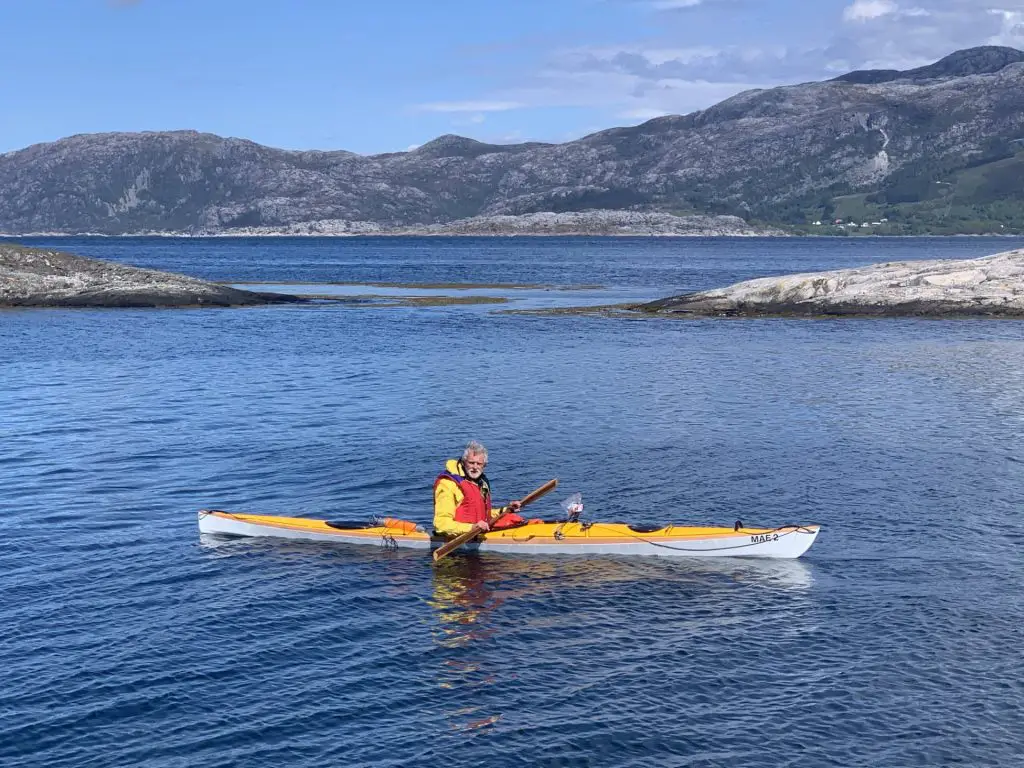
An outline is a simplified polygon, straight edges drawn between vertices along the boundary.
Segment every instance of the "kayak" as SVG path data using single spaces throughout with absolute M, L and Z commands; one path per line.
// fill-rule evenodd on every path
M 663 527 L 577 521 L 533 521 L 520 526 L 487 532 L 461 547 L 463 551 L 539 555 L 633 555 L 687 557 L 729 557 L 796 558 L 805 553 L 819 534 L 820 525 L 785 525 L 773 528 L 745 527 L 739 523 L 732 527 L 688 526 L 667 525 Z M 208 509 L 197 513 L 200 534 L 251 537 L 267 537 L 378 546 L 387 549 L 407 548 L 429 550 L 441 546 L 450 539 L 432 533 L 414 522 L 387 517 L 370 523 L 237 513 Z

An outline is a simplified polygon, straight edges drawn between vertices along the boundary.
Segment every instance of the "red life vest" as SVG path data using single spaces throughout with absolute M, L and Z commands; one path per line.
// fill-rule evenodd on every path
M 440 481 L 446 479 L 455 482 L 463 493 L 463 499 L 456 509 L 454 515 L 455 520 L 462 523 L 474 524 L 481 521 L 490 521 L 491 501 L 489 491 L 482 490 L 476 483 L 467 478 L 447 472 L 443 472 L 436 478 L 434 486 L 435 490 Z M 525 522 L 521 516 L 515 513 L 507 513 L 493 523 L 493 528 L 503 528 L 517 526 Z
M 445 472 L 437 477 L 434 488 L 442 480 L 447 479 L 456 483 L 462 492 L 463 499 L 456 509 L 454 515 L 454 519 L 459 522 L 472 524 L 482 521 L 489 521 L 490 515 L 490 494 L 483 492 L 479 486 L 467 478 Z

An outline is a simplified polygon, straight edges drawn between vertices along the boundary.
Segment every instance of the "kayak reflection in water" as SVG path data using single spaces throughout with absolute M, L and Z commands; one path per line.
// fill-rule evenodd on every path
M 519 500 L 511 501 L 506 507 L 492 508 L 490 484 L 484 471 L 488 458 L 487 449 L 479 442 L 471 440 L 465 448 L 461 459 L 448 459 L 443 473 L 439 474 L 434 483 L 434 530 L 440 534 L 454 536 L 468 532 L 475 527 L 482 532 L 490 531 L 492 519 L 502 514 L 501 519 L 495 522 L 495 527 L 508 527 L 525 522 L 517 513 L 521 505 Z
M 465 648 L 480 640 L 488 640 L 494 637 L 497 625 L 490 620 L 500 614 L 518 599 L 539 596 L 547 599 L 566 590 L 593 589 L 619 582 L 640 582 L 662 574 L 664 566 L 659 570 L 654 564 L 607 559 L 562 559 L 552 558 L 536 559 L 483 554 L 468 556 L 456 556 L 437 562 L 432 569 L 432 596 L 428 602 L 435 611 L 437 626 L 434 636 L 438 645 L 449 648 Z M 492 648 L 488 642 L 487 653 Z
M 492 639 L 497 631 L 491 620 L 508 601 L 535 595 L 552 595 L 570 582 L 577 585 L 594 582 L 594 569 L 610 565 L 593 561 L 577 563 L 587 573 L 583 578 L 566 580 L 566 565 L 550 560 L 537 560 L 503 556 L 474 555 L 447 558 L 436 563 L 432 569 L 432 597 L 428 602 L 436 613 L 437 625 L 434 635 L 436 644 L 448 648 L 467 648 L 476 641 Z M 485 653 L 491 653 L 491 643 L 487 643 Z
M 443 651 L 431 657 L 438 659 L 433 678 L 439 690 L 435 702 L 452 730 L 469 732 L 496 726 L 502 718 L 502 703 L 484 692 L 497 682 L 500 670 L 493 657 L 494 639 L 497 630 L 491 619 L 495 610 L 505 601 L 505 596 L 491 585 L 501 582 L 500 574 L 494 572 L 494 563 L 478 557 L 454 557 L 437 563 L 432 569 L 433 592 L 430 604 L 436 613 L 437 625 L 433 632 L 434 641 Z
M 488 574 L 488 564 L 480 557 L 455 557 L 438 563 L 432 571 L 433 581 L 433 592 L 431 604 L 436 611 L 439 626 L 436 638 L 438 644 L 447 647 L 462 647 L 470 644 L 475 640 L 487 639 L 493 635 L 493 628 L 488 627 L 484 619 L 505 600 L 488 581 L 493 581 L 494 573 Z

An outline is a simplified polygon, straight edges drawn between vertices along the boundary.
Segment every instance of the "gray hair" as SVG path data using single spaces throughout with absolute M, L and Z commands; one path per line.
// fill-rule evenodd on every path
M 463 460 L 467 459 L 472 455 L 482 456 L 486 460 L 488 455 L 486 447 L 481 443 L 475 440 L 471 440 L 466 446 L 462 456 Z

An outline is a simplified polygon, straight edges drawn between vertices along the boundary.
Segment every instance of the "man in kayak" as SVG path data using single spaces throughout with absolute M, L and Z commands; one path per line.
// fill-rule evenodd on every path
M 475 527 L 483 533 L 491 529 L 490 520 L 498 515 L 503 515 L 493 526 L 499 528 L 522 524 L 524 520 L 517 513 L 521 505 L 519 500 L 511 501 L 506 507 L 492 509 L 490 486 L 484 471 L 488 456 L 486 448 L 476 440 L 468 442 L 461 459 L 447 459 L 445 470 L 436 479 L 434 485 L 434 529 L 439 533 L 452 536 L 464 533 Z

